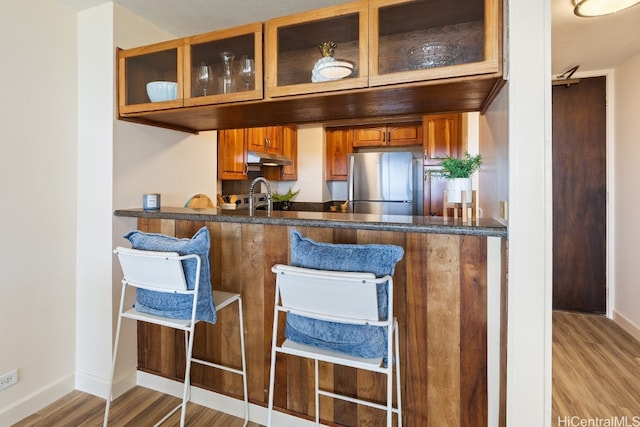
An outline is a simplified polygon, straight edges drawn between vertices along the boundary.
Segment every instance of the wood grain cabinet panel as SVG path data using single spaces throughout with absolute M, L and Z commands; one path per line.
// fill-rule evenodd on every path
M 283 128 L 280 126 L 269 126 L 265 127 L 247 128 L 246 135 L 248 149 L 258 152 L 263 152 L 277 154 L 283 154 Z
M 423 133 L 424 137 L 423 144 L 425 166 L 439 166 L 442 159 L 448 156 L 457 157 L 459 153 L 459 147 L 461 143 L 460 136 L 461 117 L 460 114 L 440 114 L 438 115 L 427 115 L 423 116 Z
M 354 132 L 352 127 L 338 127 L 336 128 L 327 128 L 325 131 L 326 142 L 325 157 L 325 181 L 347 181 L 347 154 L 353 153 L 353 138 Z
M 412 122 L 410 123 L 403 123 L 387 124 L 375 126 L 358 126 L 354 127 L 353 147 L 378 147 L 405 146 L 422 145 L 423 141 L 422 137 L 423 133 L 422 122 Z
M 325 243 L 394 244 L 403 247 L 406 256 L 397 264 L 394 275 L 394 310 L 399 326 L 404 425 L 413 427 L 434 426 L 487 426 L 487 237 L 312 227 L 305 226 L 295 228 L 309 238 Z M 249 394 L 252 404 L 267 406 L 275 281 L 271 268 L 276 263 L 288 263 L 289 226 L 219 222 L 207 222 L 138 218 L 138 228 L 143 231 L 160 232 L 178 237 L 190 237 L 203 225 L 211 232 L 211 276 L 213 289 L 241 293 L 243 300 Z M 169 378 L 180 379 L 184 374 L 184 341 L 181 332 L 138 323 L 138 361 L 140 370 Z M 276 410 L 304 417 L 314 415 L 313 382 L 313 364 L 290 356 L 278 364 L 274 402 Z M 232 311 L 222 310 L 216 324 L 201 322 L 196 329 L 194 355 L 208 360 L 233 363 L 238 358 L 237 319 Z M 384 398 L 384 384 L 381 377 L 321 363 L 322 386 L 361 397 Z M 360 408 L 356 411 L 351 403 L 329 403 L 324 400 L 321 406 L 322 423 L 333 425 L 384 425 L 384 412 Z M 241 399 L 243 386 L 237 376 L 194 364 L 192 385 Z
M 231 129 L 227 130 L 222 130 L 218 132 L 218 150 L 217 157 L 218 167 L 218 179 L 225 180 L 242 180 L 247 179 L 247 170 L 245 129 Z
M 289 165 L 277 166 L 262 166 L 263 177 L 273 181 L 294 181 L 298 179 L 298 168 L 297 137 L 297 127 L 292 125 L 292 126 L 281 126 L 282 146 L 282 154 L 293 162 Z
M 291 160 L 293 164 L 282 166 L 280 180 L 285 181 L 294 181 L 298 179 L 298 161 L 297 126 L 284 126 L 282 128 L 282 132 L 283 148 L 282 146 L 283 155 Z

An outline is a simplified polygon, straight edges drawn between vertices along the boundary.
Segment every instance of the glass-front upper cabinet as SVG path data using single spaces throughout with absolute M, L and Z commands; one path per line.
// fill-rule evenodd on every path
M 263 68 L 262 23 L 257 23 L 199 35 L 188 38 L 186 42 L 184 83 L 185 89 L 185 106 L 213 104 L 261 99 L 263 95 Z
M 501 0 L 424 0 L 418 1 L 396 0 L 370 0 L 370 53 L 369 85 L 374 86 L 455 77 L 496 73 L 501 72 Z
M 182 87 L 184 42 L 180 39 L 132 49 L 118 51 L 118 105 L 120 114 L 144 111 L 149 111 L 180 107 L 183 105 Z
M 265 67 L 265 94 L 266 98 L 367 87 L 368 83 L 368 1 L 364 0 L 325 8 L 270 20 L 265 23 L 266 62 Z

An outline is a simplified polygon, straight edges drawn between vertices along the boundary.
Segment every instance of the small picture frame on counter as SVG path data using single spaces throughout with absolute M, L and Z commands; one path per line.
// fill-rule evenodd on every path
M 160 193 L 151 193 L 143 195 L 143 210 L 159 210 L 161 205 L 161 197 Z

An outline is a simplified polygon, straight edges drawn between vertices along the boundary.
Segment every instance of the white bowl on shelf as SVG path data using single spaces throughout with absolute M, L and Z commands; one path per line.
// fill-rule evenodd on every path
M 168 101 L 177 99 L 177 83 L 173 82 L 163 81 L 154 81 L 149 83 L 148 83 L 146 87 L 149 98 L 152 102 L 157 102 Z

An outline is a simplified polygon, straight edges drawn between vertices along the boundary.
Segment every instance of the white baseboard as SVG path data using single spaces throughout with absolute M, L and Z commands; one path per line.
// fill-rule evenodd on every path
M 639 341 L 640 341 L 640 326 L 637 325 L 625 316 L 621 314 L 617 311 L 613 309 L 613 320 L 626 331 Z
M 88 393 L 101 398 L 106 399 L 108 394 L 108 380 L 89 375 L 79 373 L 76 377 L 76 389 L 83 392 Z M 137 383 L 136 371 L 133 371 L 120 378 L 115 378 L 113 386 L 112 395 L 113 399 L 118 397 L 130 389 L 134 387 Z
M 33 414 L 71 392 L 75 389 L 75 375 L 70 375 L 43 387 L 24 397 L 12 403 L 8 406 L 4 408 L 0 408 L 0 427 L 8 427 Z
M 191 386 L 191 402 L 244 419 L 244 404 L 242 400 Z M 181 398 L 183 390 L 182 383 L 154 375 L 142 372 L 138 372 L 138 385 Z M 309 427 L 316 426 L 314 422 L 294 417 L 293 416 L 274 411 L 273 414 L 272 424 L 281 427 Z M 263 425 L 266 425 L 268 413 L 267 408 L 253 404 L 249 404 L 249 421 Z

